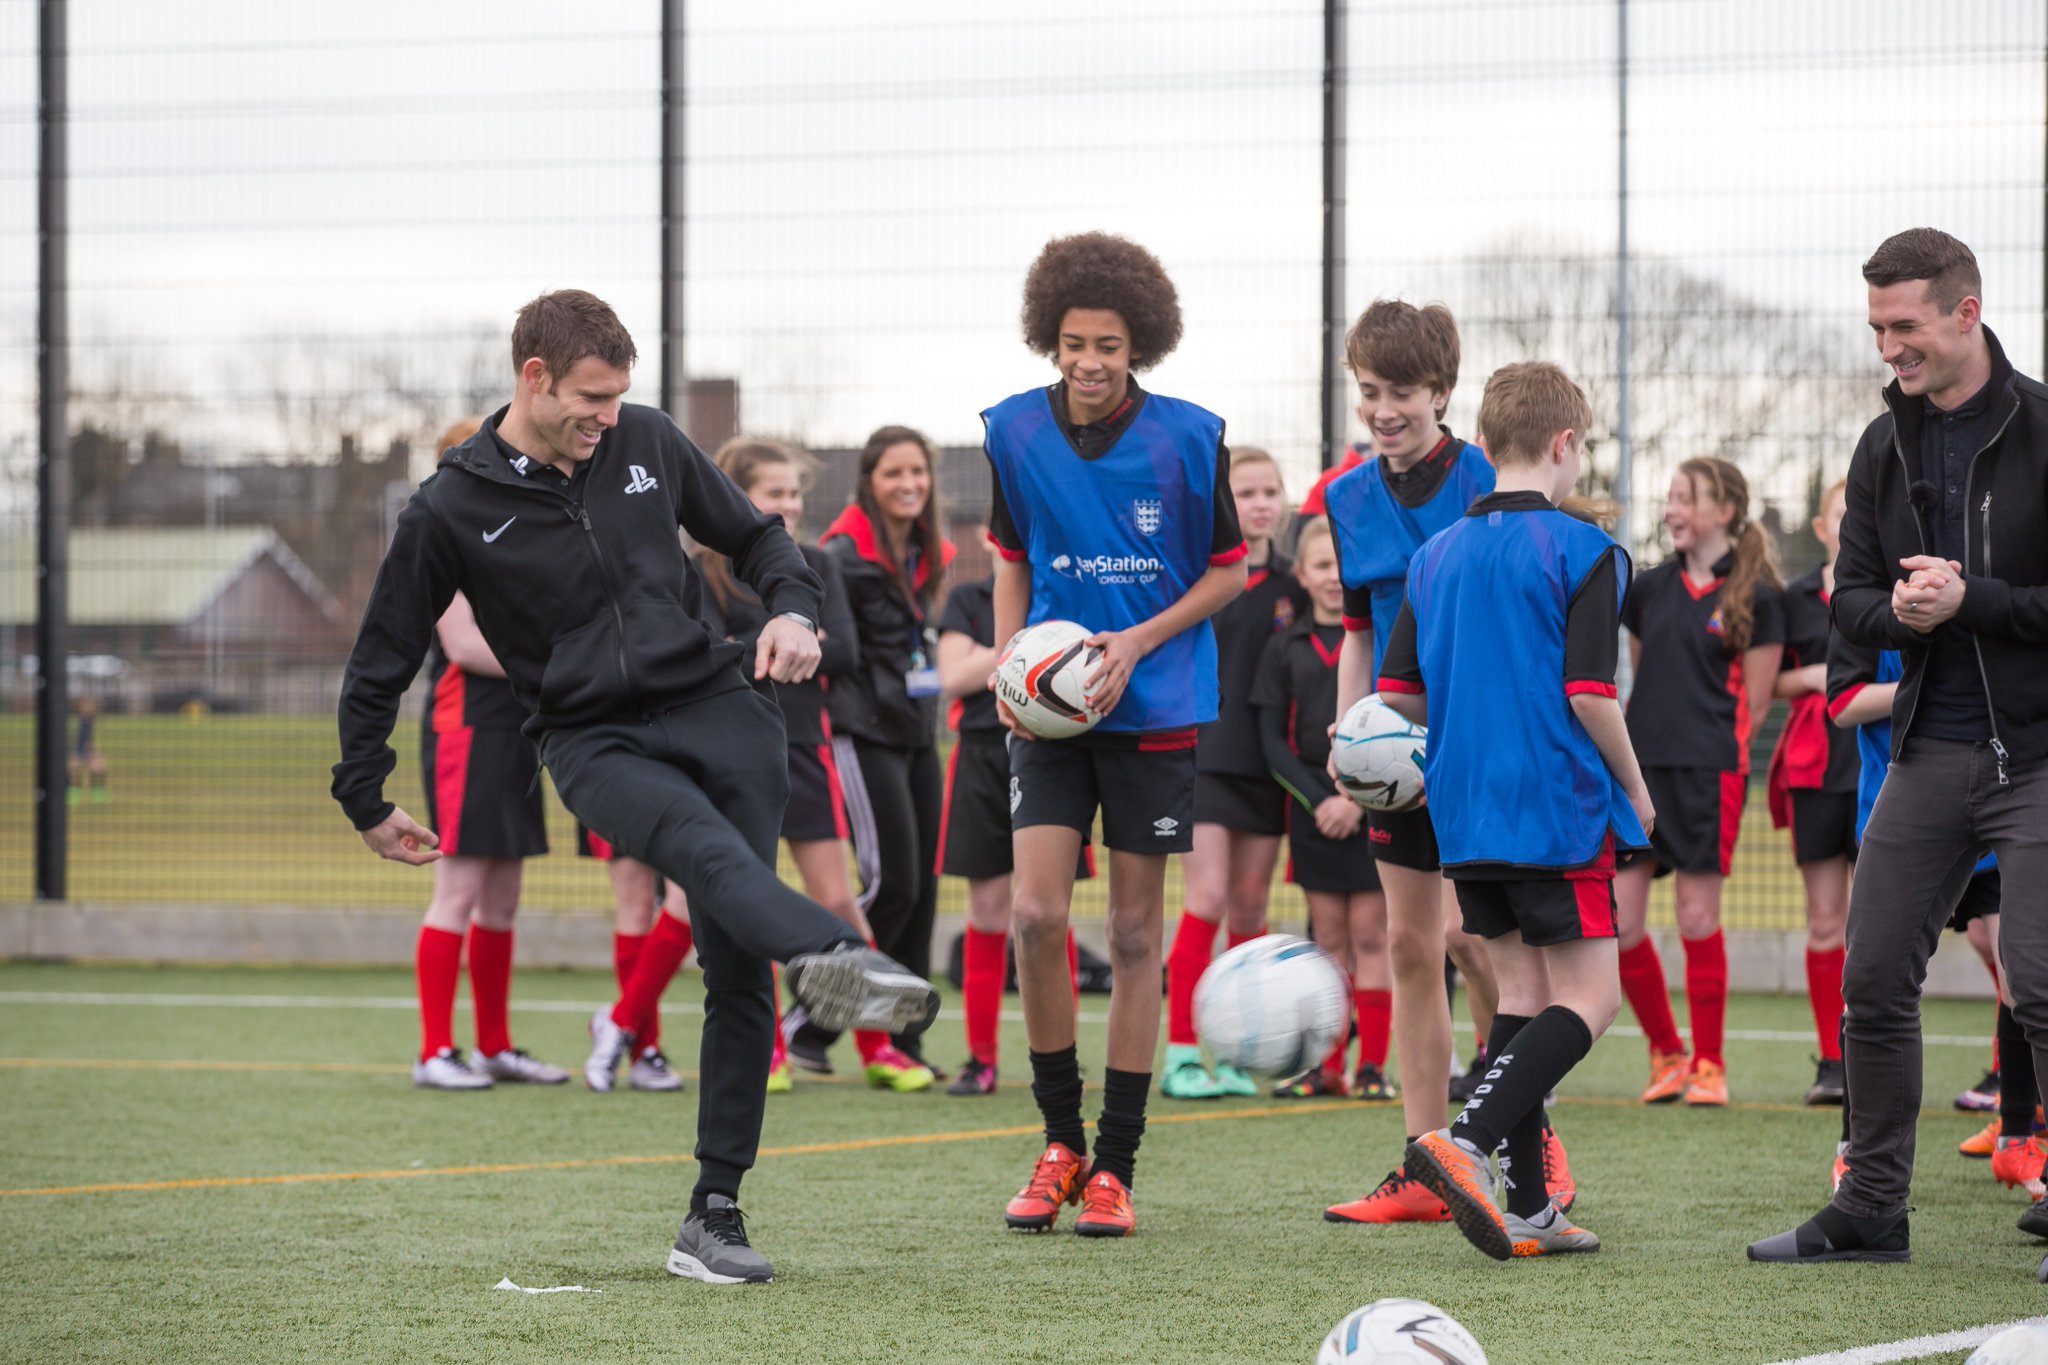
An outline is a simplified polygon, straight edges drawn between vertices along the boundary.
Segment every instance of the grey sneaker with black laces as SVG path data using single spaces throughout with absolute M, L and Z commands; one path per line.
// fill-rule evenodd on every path
M 769 1262 L 753 1249 L 745 1233 L 744 1216 L 734 1201 L 722 1194 L 709 1194 L 705 1210 L 690 1212 L 683 1221 L 666 1265 L 671 1274 L 715 1284 L 768 1283 L 774 1278 Z
M 811 1022 L 830 1032 L 862 1027 L 898 1035 L 917 1034 L 927 1029 L 937 1014 L 940 997 L 929 982 L 874 948 L 849 940 L 827 952 L 801 955 L 788 962 L 784 976 L 792 994 L 802 1003 Z
M 569 1073 L 562 1068 L 533 1057 L 522 1049 L 510 1048 L 495 1054 L 475 1053 L 470 1068 L 496 1081 L 542 1085 L 564 1084 L 569 1080 Z
M 584 1077 L 588 1088 L 594 1092 L 609 1093 L 614 1089 L 619 1066 L 632 1047 L 633 1037 L 613 1020 L 611 1006 L 600 1006 L 593 1015 L 589 1028 L 592 1044 L 592 1050 L 584 1066 Z
M 634 1057 L 628 1070 L 628 1088 L 637 1091 L 660 1092 L 678 1092 L 684 1090 L 684 1081 L 671 1067 L 665 1055 L 657 1049 L 640 1050 Z
M 1514 1258 L 1525 1258 L 1564 1254 L 1582 1254 L 1598 1252 L 1600 1245 L 1597 1235 L 1574 1225 L 1554 1200 L 1533 1218 L 1525 1219 L 1508 1210 L 1503 1216 Z
M 459 1051 L 451 1046 L 416 1062 L 411 1075 L 416 1088 L 462 1091 L 488 1089 L 494 1084 L 490 1076 L 470 1068 Z

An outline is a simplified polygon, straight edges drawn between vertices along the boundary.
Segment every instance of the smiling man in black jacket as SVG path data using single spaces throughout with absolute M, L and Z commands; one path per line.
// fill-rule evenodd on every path
M 1922 1082 L 1919 997 L 1929 955 L 1984 850 L 1996 851 L 2005 885 L 2000 955 L 2040 1073 L 2048 1076 L 2048 387 L 2016 373 L 1981 317 L 1981 277 L 1970 248 L 1947 234 L 1922 227 L 1890 237 L 1865 264 L 1870 326 L 1895 380 L 1884 392 L 1887 411 L 1870 424 L 1851 459 L 1832 606 L 1833 626 L 1853 644 L 1899 651 L 1905 671 L 1894 698 L 1892 768 L 1864 835 L 1852 894 L 1844 984 L 1849 1113 L 1848 1171 L 1829 1207 L 1799 1228 L 1750 1246 L 1752 1260 L 1908 1260 L 1907 1208 Z M 2031 1133 L 2008 1134 L 2016 1158 L 2042 1163 Z M 2021 1228 L 2048 1237 L 2048 1213 L 2038 1204 L 2020 1219 Z
M 436 836 L 382 796 L 396 759 L 387 739 L 443 609 L 460 590 L 530 717 L 525 727 L 570 811 L 688 891 L 706 985 L 695 1190 L 668 1266 L 673 1273 L 716 1283 L 768 1281 L 769 1263 L 749 1246 L 736 1202 L 740 1179 L 756 1158 L 773 1037 L 772 961 L 786 961 L 792 993 L 830 1026 L 914 1030 L 928 1025 L 938 1006 L 932 986 L 868 947 L 847 924 L 777 880 L 774 854 L 788 789 L 782 716 L 760 681 L 803 682 L 817 669 L 820 584 L 777 518 L 763 514 L 657 409 L 623 403 L 636 348 L 608 305 L 582 290 L 544 294 L 522 308 L 512 332 L 515 396 L 468 441 L 447 451 L 400 515 L 344 677 L 333 793 L 367 844 L 382 857 L 419 865 L 437 859 Z M 773 612 L 752 653 L 712 636 L 701 621 L 702 586 L 683 553 L 677 529 L 729 557 L 733 571 Z

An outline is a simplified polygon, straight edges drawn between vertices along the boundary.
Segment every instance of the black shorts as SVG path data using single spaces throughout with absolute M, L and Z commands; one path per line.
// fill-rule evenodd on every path
M 948 763 L 941 841 L 941 874 L 979 880 L 1010 875 L 1014 868 L 1009 809 L 1010 769 L 1006 731 L 969 730 L 961 732 Z M 1094 877 L 1093 847 L 1084 841 L 1077 867 L 1077 881 Z
M 1613 890 L 1613 863 L 1611 857 L 1600 867 L 1550 876 L 1500 880 L 1453 878 L 1465 932 L 1491 941 L 1514 931 L 1531 947 L 1552 946 L 1585 939 L 1616 937 L 1616 905 Z
M 619 852 L 610 840 L 590 829 L 579 820 L 576 825 L 577 851 L 579 857 L 592 858 L 609 863 Z
M 1216 824 L 1234 832 L 1277 837 L 1287 828 L 1288 795 L 1269 777 L 1252 777 L 1233 774 L 1196 772 L 1194 810 L 1196 823 Z
M 1385 813 L 1367 810 L 1366 815 L 1366 836 L 1370 843 L 1373 857 L 1379 862 L 1419 871 L 1434 872 L 1441 869 L 1438 845 L 1427 806 L 1408 811 Z
M 829 744 L 812 747 L 792 744 L 788 750 L 789 798 L 784 810 L 780 833 L 785 840 L 803 842 L 842 839 L 849 837 L 836 764 Z
M 1839 855 L 1853 860 L 1856 853 L 1855 823 L 1857 794 L 1795 789 L 1789 792 L 1791 800 L 1791 836 L 1795 862 L 1801 865 L 1826 861 Z
M 1957 932 L 1963 931 L 1972 920 L 2000 914 L 2001 884 L 1999 868 L 1994 866 L 1972 876 L 1966 885 L 1962 896 L 1951 917 L 1950 927 Z
M 542 856 L 548 851 L 543 797 L 538 784 L 538 759 L 534 744 L 518 731 L 463 727 L 437 733 L 430 729 L 423 736 L 422 761 L 427 826 L 438 834 L 440 851 L 450 855 L 489 858 L 522 858 Z
M 1080 831 L 1085 842 L 1100 810 L 1104 845 L 1112 851 L 1151 855 L 1186 853 L 1192 848 L 1196 748 L 1156 749 L 1094 747 L 1044 739 L 1011 744 L 1010 818 L 1013 830 L 1050 824 Z
M 1382 888 L 1368 830 L 1363 824 L 1349 840 L 1331 840 L 1319 832 L 1312 812 L 1292 801 L 1287 808 L 1287 828 L 1289 855 L 1287 879 L 1305 891 L 1347 894 L 1378 891 Z
M 1747 794 L 1746 774 L 1699 768 L 1645 767 L 1642 774 L 1656 813 L 1650 853 L 1623 854 L 1623 866 L 1646 857 L 1654 858 L 1658 878 L 1674 872 L 1729 876 Z

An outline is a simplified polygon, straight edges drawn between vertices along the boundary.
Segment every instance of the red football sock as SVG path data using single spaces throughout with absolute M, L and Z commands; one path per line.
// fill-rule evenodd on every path
M 1725 938 L 1718 929 L 1713 935 L 1701 940 L 1681 939 L 1686 961 L 1685 980 L 1696 1060 L 1706 1060 L 1725 1065 L 1723 1046 L 1728 988 L 1728 967 Z
M 1324 1060 L 1321 1069 L 1327 1075 L 1342 1079 L 1345 1075 L 1349 1038 L 1347 1029 Z
M 462 935 L 422 925 L 416 944 L 416 976 L 422 1028 L 421 1061 L 446 1048 L 453 1048 L 453 1010 L 459 980 L 464 939 Z
M 636 963 L 649 935 L 631 935 L 614 932 L 614 961 L 617 984 L 622 994 L 630 980 Z
M 1198 1045 L 1193 1006 L 1195 988 L 1213 955 L 1217 926 L 1183 909 L 1166 964 L 1168 1007 L 1168 1041 L 1170 1045 Z
M 1359 1062 L 1384 1070 L 1388 1052 L 1391 1030 L 1391 992 L 1383 990 L 1355 990 L 1353 994 L 1359 1029 Z
M 641 949 L 631 977 L 611 1013 L 614 1022 L 635 1035 L 636 1047 L 642 1051 L 658 1047 L 660 1034 L 659 1001 L 689 951 L 694 938 L 689 924 L 665 912 L 658 914 L 652 930 Z
M 1066 952 L 1072 990 L 1075 1002 L 1078 1008 L 1080 994 L 1079 977 L 1079 953 L 1077 941 L 1071 928 L 1067 931 L 1066 944 Z
M 508 1001 L 514 950 L 513 930 L 497 931 L 472 922 L 468 938 L 469 967 L 478 1050 L 489 1057 L 512 1047 L 508 1017 Z
M 978 930 L 970 926 L 965 930 L 962 983 L 966 1038 L 970 1054 L 985 1065 L 993 1067 L 997 1063 L 999 1018 L 1005 981 L 1007 935 Z
M 1661 960 L 1652 941 L 1646 938 L 1635 947 L 1619 954 L 1620 983 L 1652 1051 L 1667 1054 L 1684 1054 L 1685 1046 L 1677 1031 Z
M 1826 1061 L 1841 1059 L 1840 1032 L 1843 1012 L 1842 981 L 1846 952 L 1845 948 L 1839 947 L 1825 952 L 1808 951 L 1805 958 L 1810 1002 L 1816 1026 L 1821 1058 Z
M 1241 934 L 1235 931 L 1226 931 L 1227 948 L 1233 949 L 1245 943 L 1266 935 L 1268 930 L 1263 926 L 1254 932 L 1246 934 Z

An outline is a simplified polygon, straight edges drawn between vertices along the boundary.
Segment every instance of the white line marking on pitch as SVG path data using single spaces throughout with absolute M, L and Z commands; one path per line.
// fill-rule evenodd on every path
M 1935 1355 L 1970 1349 L 2009 1328 L 2025 1323 L 2048 1324 L 2048 1317 L 2016 1320 L 1894 1342 L 1855 1348 L 1840 1352 L 1811 1355 L 1776 1363 L 1776 1365 L 1884 1365 L 1888 1362 L 1916 1360 Z
M 235 995 L 152 993 L 116 993 L 53 991 L 0 991 L 0 1005 L 63 1005 L 242 1008 L 282 1009 L 291 1008 L 388 1010 L 417 1010 L 417 1000 L 410 996 Z M 588 1015 L 606 1001 L 516 1000 L 510 1005 L 514 1011 Z M 1724 1036 L 1733 1041 L 1812 1044 L 1812 1031 L 1752 1030 L 1729 1029 Z M 1922 1041 L 1927 1046 L 1983 1047 L 1990 1036 L 1926 1035 Z M 702 1014 L 702 1004 L 692 1001 L 663 1002 L 663 1009 L 682 1014 Z M 1641 1030 L 1633 1026 L 1615 1025 L 1604 1036 L 1641 1038 Z M 1106 1013 L 1081 1013 L 1080 1022 L 1098 1024 L 1108 1022 Z M 1022 1012 L 1007 1009 L 1000 1017 L 1006 1022 L 1022 1023 Z M 963 1017 L 958 1011 L 944 1010 L 939 1017 L 955 1021 Z M 1456 1027 L 1460 1033 L 1471 1033 L 1470 1024 L 1461 1022 Z M 468 1008 L 468 1001 L 458 1001 L 458 1008 Z

